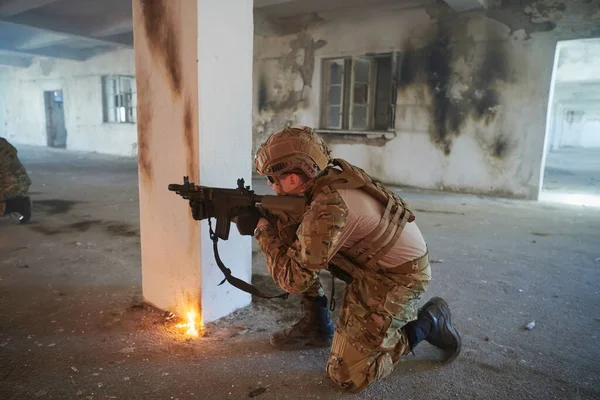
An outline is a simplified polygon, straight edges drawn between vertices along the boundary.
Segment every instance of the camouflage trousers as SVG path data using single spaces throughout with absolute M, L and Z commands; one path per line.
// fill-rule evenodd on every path
M 327 367 L 327 373 L 331 380 L 341 388 L 354 392 L 360 392 L 372 383 L 389 375 L 400 358 L 410 351 L 408 339 L 401 327 L 417 318 L 418 304 L 421 296 L 426 290 L 431 278 L 431 271 L 427 254 L 421 258 L 404 264 L 394 269 L 394 273 L 382 274 L 370 271 L 364 271 L 364 277 L 355 280 L 346 287 L 344 298 L 337 323 Z
M 0 167 L 0 216 L 4 215 L 5 207 L 5 200 L 12 198 L 22 196 L 26 194 L 32 182 L 25 169 L 21 163 L 16 159 L 7 166 Z

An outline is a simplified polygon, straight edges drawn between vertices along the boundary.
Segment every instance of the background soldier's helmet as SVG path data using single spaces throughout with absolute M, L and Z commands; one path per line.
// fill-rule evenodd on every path
M 261 145 L 256 154 L 255 159 L 255 167 L 258 173 L 262 175 L 275 176 L 280 176 L 285 173 L 299 170 L 303 172 L 310 178 L 315 177 L 319 171 L 325 169 L 331 161 L 330 150 L 325 142 L 315 133 L 314 129 L 304 126 L 292 126 L 283 129 L 274 133 Z

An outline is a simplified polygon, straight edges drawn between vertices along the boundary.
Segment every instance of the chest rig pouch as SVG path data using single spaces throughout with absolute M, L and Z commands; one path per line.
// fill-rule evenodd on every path
M 404 201 L 380 182 L 372 178 L 362 169 L 352 165 L 343 159 L 333 159 L 334 167 L 330 167 L 323 171 L 317 179 L 307 195 L 309 200 L 321 192 L 327 193 L 332 190 L 341 189 L 360 189 L 381 203 L 383 207 L 383 212 L 379 223 L 373 232 L 360 240 L 351 248 L 337 254 L 332 258 L 331 263 L 345 272 L 355 279 L 360 279 L 365 269 L 376 272 L 383 269 L 378 263 L 397 242 L 406 223 L 414 221 L 415 217 Z M 330 271 L 336 275 L 330 267 Z

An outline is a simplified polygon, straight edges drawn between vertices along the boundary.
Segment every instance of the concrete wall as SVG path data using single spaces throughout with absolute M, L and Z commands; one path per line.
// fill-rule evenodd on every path
M 595 110 L 590 110 L 581 109 L 573 110 L 569 110 L 566 114 L 564 121 L 567 126 L 568 131 L 563 134 L 560 146 L 565 147 L 600 148 L 600 103 L 598 103 Z
M 560 43 L 559 49 L 554 96 L 552 103 L 552 114 L 550 130 L 550 149 L 555 150 L 561 147 L 600 148 L 600 40 L 580 40 Z
M 586 102 L 555 102 L 553 109 L 550 149 L 554 150 L 564 147 L 591 148 L 600 148 L 600 95 L 598 100 Z
M 584 83 L 589 82 L 600 81 L 600 39 L 569 41 L 560 43 L 556 76 L 557 83 L 573 82 Z
M 103 105 L 101 76 L 106 75 L 135 75 L 133 50 L 124 49 L 95 57 L 84 62 L 37 58 L 29 68 L 0 67 L 0 95 L 2 99 L 0 111 L 0 136 L 5 136 L 11 141 L 17 143 L 46 146 L 46 121 L 43 91 L 63 89 L 65 122 L 67 133 L 67 148 L 72 150 L 93 151 L 102 153 L 132 156 L 137 155 L 137 132 L 135 124 L 103 123 Z
M 479 12 L 457 14 L 443 6 L 407 10 L 394 6 L 320 13 L 303 29 L 288 35 L 260 35 L 255 38 L 255 75 L 254 150 L 270 132 L 288 123 L 319 124 L 321 88 L 321 66 L 323 58 L 400 51 L 403 58 L 396 107 L 396 129 L 391 135 L 349 136 L 322 134 L 332 145 L 334 154 L 362 167 L 376 177 L 388 183 L 426 188 L 537 198 L 545 138 L 545 123 L 556 42 L 559 38 L 589 37 L 600 22 L 597 2 L 546 2 L 542 1 Z

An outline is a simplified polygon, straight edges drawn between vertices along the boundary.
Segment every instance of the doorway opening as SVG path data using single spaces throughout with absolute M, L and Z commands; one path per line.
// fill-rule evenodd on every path
M 541 201 L 600 207 L 600 67 L 600 39 L 578 40 L 559 42 L 556 49 L 551 91 L 549 100 L 545 144 L 545 152 L 542 163 L 542 182 L 539 199 Z
M 44 91 L 44 99 L 46 115 L 47 146 L 55 148 L 66 148 L 67 137 L 67 133 L 65 125 L 63 105 L 64 103 L 62 90 L 54 90 L 52 91 Z

